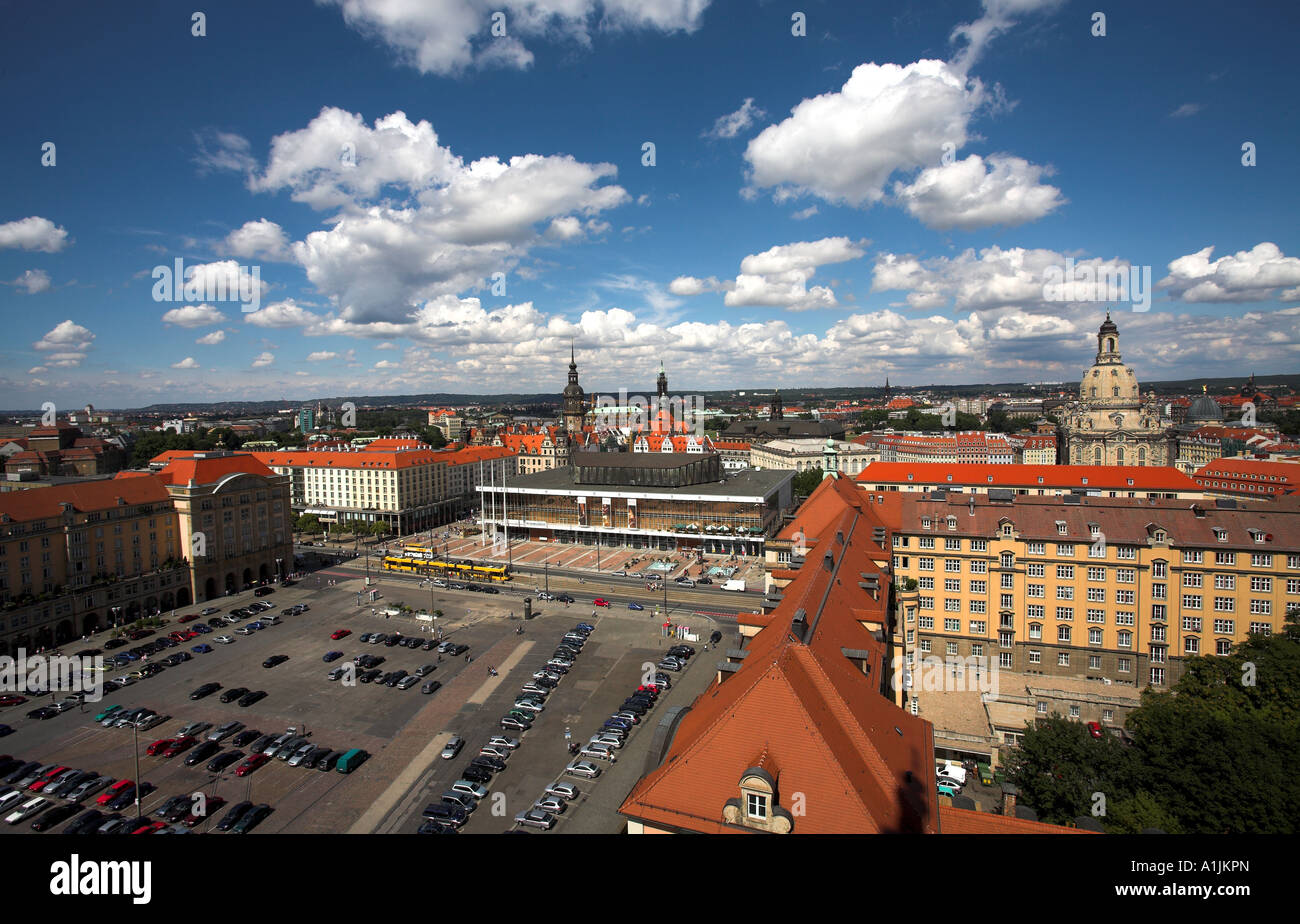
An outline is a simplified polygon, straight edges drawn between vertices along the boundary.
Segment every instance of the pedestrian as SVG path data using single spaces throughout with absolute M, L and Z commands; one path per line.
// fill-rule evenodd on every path
M 471 662 L 471 657 L 467 653 L 466 658 L 466 662 L 469 663 Z

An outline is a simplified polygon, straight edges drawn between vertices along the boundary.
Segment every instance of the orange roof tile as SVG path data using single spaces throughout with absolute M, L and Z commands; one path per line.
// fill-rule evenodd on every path
M 1198 492 L 1200 488 L 1190 477 L 1172 467 L 951 463 L 877 462 L 870 462 L 857 477 L 859 483 L 904 484 L 943 486 L 980 485 L 997 487 L 1076 488 Z

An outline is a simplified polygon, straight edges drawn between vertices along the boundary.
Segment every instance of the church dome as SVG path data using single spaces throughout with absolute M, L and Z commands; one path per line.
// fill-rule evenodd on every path
M 1222 411 L 1217 402 L 1209 397 L 1207 393 L 1202 395 L 1193 400 L 1184 419 L 1186 423 L 1209 424 L 1217 424 L 1223 421 Z

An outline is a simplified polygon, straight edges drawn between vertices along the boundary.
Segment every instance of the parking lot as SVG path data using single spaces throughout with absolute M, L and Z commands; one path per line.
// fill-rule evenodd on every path
M 244 637 L 224 628 L 182 644 L 167 654 L 207 643 L 213 650 L 84 706 L 41 722 L 25 716 L 48 696 L 6 709 L 0 718 L 15 728 L 0 750 L 15 757 L 134 779 L 137 744 L 141 778 L 157 787 L 141 804 L 146 814 L 176 795 L 201 791 L 209 798 L 270 804 L 274 812 L 256 827 L 256 833 L 415 831 L 424 805 L 437 798 L 491 734 L 502 734 L 498 724 L 521 686 L 550 655 L 560 637 L 581 618 L 576 610 L 543 608 L 519 635 L 518 598 L 439 590 L 431 601 L 446 614 L 438 623 L 447 639 L 469 646 L 469 662 L 421 650 L 359 643 L 362 632 L 380 632 L 429 637 L 433 627 L 407 617 L 372 616 L 370 606 L 355 606 L 362 581 L 343 573 L 332 586 L 323 574 L 266 596 L 276 614 L 293 603 L 307 603 L 311 609 Z M 656 620 L 643 613 L 601 611 L 596 632 L 529 732 L 507 733 L 524 743 L 489 787 L 497 797 L 495 810 L 482 805 L 463 830 L 496 833 L 509 827 L 516 812 L 526 810 L 568 762 L 564 729 L 583 743 L 638 684 L 646 661 L 654 662 L 672 642 L 659 636 Z M 282 733 L 288 725 L 304 729 L 312 743 L 336 749 L 363 748 L 372 756 L 352 774 L 307 770 L 275 759 L 242 778 L 233 775 L 237 763 L 217 774 L 206 770 L 207 760 L 185 767 L 183 757 L 146 756 L 146 746 L 197 720 L 219 725 L 234 719 L 265 733 Z M 583 793 L 562 818 L 557 830 L 615 831 L 621 826 L 614 810 L 640 773 L 655 723 L 671 703 L 687 703 L 710 679 L 698 655 L 629 738 L 615 765 L 594 782 L 571 780 Z M 327 681 L 323 654 L 331 649 L 345 652 L 337 666 L 364 652 L 384 656 L 383 671 L 436 665 L 429 677 L 443 683 L 437 692 Z M 171 718 L 148 731 L 101 727 L 92 716 L 112 704 L 150 707 Z M 236 687 L 267 691 L 267 697 L 248 707 L 218 701 L 221 693 Z M 467 739 L 465 750 L 453 762 L 439 759 L 443 741 L 454 733 Z M 189 694 L 208 681 L 222 684 L 222 690 L 196 702 Z M 253 601 L 251 592 L 219 602 L 223 613 Z M 26 821 L 0 827 L 6 833 L 33 832 Z M 272 654 L 289 658 L 271 669 L 261 665 Z M 335 642 L 329 635 L 341 627 L 353 633 Z M 232 645 L 212 643 L 222 633 L 234 635 Z M 101 648 L 106 634 L 84 643 Z M 171 622 L 159 634 L 185 627 Z M 127 671 L 109 668 L 109 679 Z

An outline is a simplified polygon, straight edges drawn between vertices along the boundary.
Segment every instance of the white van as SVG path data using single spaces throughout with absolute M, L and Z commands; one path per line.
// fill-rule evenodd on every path
M 729 579 L 722 584 L 721 589 L 725 591 L 738 591 L 743 592 L 746 588 L 746 581 L 739 579 Z
M 277 625 L 281 623 L 282 619 L 280 616 L 272 614 L 269 614 L 259 617 L 259 621 L 264 625 Z
M 966 780 L 966 771 L 960 762 L 945 760 L 937 762 L 936 769 L 936 776 L 941 780 L 946 778 L 964 787 Z

